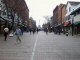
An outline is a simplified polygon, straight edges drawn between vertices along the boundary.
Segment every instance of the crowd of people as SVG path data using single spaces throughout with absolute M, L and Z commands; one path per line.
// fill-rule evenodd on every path
M 18 41 L 21 42 L 20 36 L 22 36 L 24 31 L 25 30 L 21 27 L 17 26 L 12 30 L 14 31 L 9 31 L 8 27 L 5 27 L 4 30 L 4 37 L 6 42 L 7 36 L 7 35 L 12 36 L 16 35 L 16 43 L 18 43 Z M 50 30 L 47 28 L 44 29 L 44 30 L 46 33 L 47 35 L 49 31 L 50 33 L 50 31 L 53 32 L 54 30 L 54 34 L 59 34 L 59 36 L 61 32 L 60 31 L 60 30 L 55 28 Z M 38 28 L 34 29 L 36 28 L 29 28 L 30 35 L 33 34 L 34 35 L 36 31 L 38 35 L 39 28 L 38 30 Z
M 14 28 L 13 29 L 11 32 L 8 27 L 4 27 L 4 38 L 6 42 L 7 38 L 8 34 L 10 37 L 14 37 L 12 36 L 16 35 L 16 42 L 15 43 L 21 42 L 20 36 L 22 36 L 24 31 L 25 30 L 21 27 L 17 26 Z M 37 30 L 37 35 L 38 33 L 38 27 L 37 29 L 31 28 L 29 30 L 31 36 L 32 32 L 34 34 Z
M 39 31 L 37 27 L 37 29 L 31 28 L 29 29 L 30 33 L 31 36 L 32 32 L 34 34 L 37 30 L 37 34 L 38 34 L 38 30 Z
M 22 36 L 23 35 L 23 30 L 22 29 L 20 29 L 20 27 L 16 26 L 15 31 L 11 31 L 9 32 L 9 28 L 7 27 L 4 28 L 4 37 L 6 42 L 6 41 L 8 34 L 10 34 L 9 36 L 13 36 L 13 35 L 16 35 L 16 43 L 18 43 L 18 41 L 21 42 L 20 36 Z M 12 35 L 11 35 L 12 34 Z

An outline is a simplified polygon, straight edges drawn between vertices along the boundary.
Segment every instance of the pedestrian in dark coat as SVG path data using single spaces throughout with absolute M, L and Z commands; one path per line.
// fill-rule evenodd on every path
M 4 33 L 5 41 L 6 41 L 9 30 L 6 26 L 4 29 Z
M 29 32 L 30 30 L 30 36 L 31 34 L 32 29 L 30 27 Z
M 46 34 L 48 34 L 48 28 L 46 28 Z
M 33 35 L 35 31 L 34 28 L 32 29 L 33 33 Z
M 22 26 L 20 29 L 21 29 L 22 35 L 23 35 L 24 30 Z
M 37 29 L 37 35 L 38 33 L 38 27 Z

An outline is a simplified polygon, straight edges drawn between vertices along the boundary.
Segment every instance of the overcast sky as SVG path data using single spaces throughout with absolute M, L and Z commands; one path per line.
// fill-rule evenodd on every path
M 39 19 L 40 21 L 40 25 L 42 25 L 44 21 L 43 15 L 44 16 L 52 16 L 53 10 L 56 6 L 57 5 L 59 5 L 61 3 L 66 4 L 68 0 L 30 0 L 25 0 L 28 6 L 29 10 L 29 16 L 33 17 L 33 19 L 35 19 L 37 23 L 38 26 L 39 24 Z M 79 1 L 80 3 L 80 0 L 69 0 L 70 1 Z

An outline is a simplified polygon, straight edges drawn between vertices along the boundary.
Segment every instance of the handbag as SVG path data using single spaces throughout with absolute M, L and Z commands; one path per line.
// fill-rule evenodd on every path
M 10 38 L 11 37 L 15 36 L 13 34 L 9 34 Z

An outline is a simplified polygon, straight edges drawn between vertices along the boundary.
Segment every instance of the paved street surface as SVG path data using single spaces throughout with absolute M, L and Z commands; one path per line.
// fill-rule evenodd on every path
M 0 40 L 0 60 L 80 60 L 80 36 L 73 36 L 73 38 L 70 34 L 70 36 L 66 36 L 62 34 L 60 35 L 56 35 L 53 33 L 48 33 L 47 36 L 45 32 L 40 32 L 37 34 L 36 32 L 33 36 L 33 34 L 30 35 L 29 33 L 24 33 L 24 34 L 21 38 L 22 42 L 20 43 L 15 44 L 16 38 L 16 36 L 12 37 L 8 37 L 7 41 L 4 41 L 4 39 L 1 35 Z

